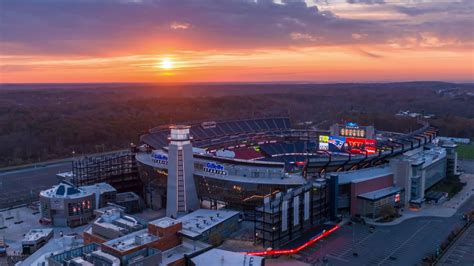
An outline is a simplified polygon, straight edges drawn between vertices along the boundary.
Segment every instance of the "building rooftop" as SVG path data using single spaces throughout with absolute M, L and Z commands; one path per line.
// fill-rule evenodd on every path
M 126 233 L 142 229 L 146 226 L 139 222 L 139 220 L 131 216 L 126 215 L 119 210 L 113 209 L 115 210 L 109 210 L 105 211 L 101 217 L 97 218 L 94 222 L 95 225 L 113 230 L 122 232 Z
M 112 262 L 112 266 L 119 266 L 120 264 L 120 259 L 110 254 L 104 252 L 100 249 L 94 251 L 91 253 L 99 257 L 105 258 L 111 262 Z
M 62 180 L 70 181 L 74 176 L 73 172 L 71 171 L 67 171 L 69 172 L 62 172 L 55 175 L 60 178 Z
M 117 203 L 122 202 L 133 200 L 138 200 L 139 198 L 139 197 L 136 193 L 132 192 L 123 192 L 121 193 L 117 193 L 116 200 Z
M 48 236 L 53 234 L 53 229 L 51 228 L 46 228 L 42 229 L 32 229 L 26 234 L 25 235 L 22 241 L 23 242 L 34 242 L 40 239 Z
M 30 256 L 20 263 L 20 265 L 44 265 L 41 263 L 46 263 L 47 258 L 52 254 L 58 254 L 75 247 L 82 245 L 82 240 L 78 239 L 78 240 L 71 236 L 65 236 L 60 238 L 54 238 L 52 239 L 42 247 Z
M 89 266 L 93 266 L 93 264 L 92 263 L 87 261 L 80 257 L 76 257 L 76 258 L 71 259 L 70 263 L 73 265 Z
M 194 264 L 197 265 L 215 266 L 228 265 L 250 266 L 255 265 L 262 265 L 264 258 L 259 256 L 253 256 L 241 253 L 228 251 L 220 249 L 214 248 L 199 255 L 191 259 Z
M 377 200 L 393 195 L 400 192 L 402 189 L 398 187 L 392 186 L 393 187 L 389 187 L 373 191 L 359 195 L 357 196 L 360 198 L 366 199 L 369 200 Z
M 198 210 L 186 215 L 176 219 L 181 222 L 183 227 L 180 232 L 184 235 L 188 237 L 193 238 L 200 236 L 204 232 L 214 227 L 228 219 L 235 216 L 239 214 L 237 211 L 223 210 L 198 209 Z
M 115 239 L 110 240 L 102 244 L 119 251 L 124 252 L 132 249 L 138 247 L 148 244 L 159 239 L 160 238 L 147 232 L 147 229 L 143 229 Z
M 162 265 L 167 265 L 171 264 L 176 261 L 182 259 L 185 255 L 189 255 L 194 253 L 199 252 L 212 246 L 209 246 L 211 245 L 198 241 L 188 241 L 184 239 L 182 243 L 182 244 L 179 245 L 175 247 L 162 252 Z M 202 265 L 200 264 L 195 264 L 198 265 Z M 202 264 L 205 265 L 207 264 Z
M 169 217 L 165 217 L 161 218 L 154 220 L 148 223 L 162 228 L 166 228 L 172 225 L 174 225 L 181 222 L 177 220 Z
M 108 206 L 101 208 L 95 209 L 94 212 L 96 216 L 100 216 L 102 215 L 108 211 L 116 211 L 123 212 L 125 211 L 125 207 L 122 207 L 122 206 L 110 203 L 108 203 Z
M 71 183 L 67 181 L 62 181 L 57 185 L 56 185 L 49 189 L 41 191 L 39 195 L 50 198 L 78 198 L 88 196 L 92 194 L 92 193 L 82 189 L 83 188 L 79 188 Z
M 116 189 L 107 183 L 95 183 L 97 184 L 86 186 L 79 187 L 82 189 L 90 193 L 94 193 L 95 195 L 95 200 L 96 208 L 98 208 L 100 203 L 100 195 L 104 193 L 111 192 L 116 192 Z
M 446 155 L 446 151 L 444 148 L 440 147 L 433 147 L 427 150 L 420 150 L 417 152 L 409 153 L 407 153 L 401 158 L 410 162 L 411 164 L 416 165 L 423 165 L 423 168 L 424 167 L 433 163 L 445 157 Z
M 382 166 L 363 169 L 351 171 L 332 173 L 338 175 L 338 180 L 339 184 L 344 184 L 361 182 L 373 179 L 392 174 L 391 166 L 387 164 Z
M 86 186 L 79 187 L 82 189 L 93 193 L 94 193 L 115 192 L 116 190 L 114 187 L 107 183 L 95 183 L 97 184 Z

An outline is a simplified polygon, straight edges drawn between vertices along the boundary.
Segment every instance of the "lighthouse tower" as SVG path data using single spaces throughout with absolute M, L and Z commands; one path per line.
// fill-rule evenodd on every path
M 168 159 L 167 196 L 166 215 L 175 218 L 180 215 L 199 208 L 199 203 L 193 177 L 194 165 L 192 143 L 191 145 L 190 126 L 176 125 L 170 127 L 171 132 L 170 137 L 170 143 L 168 147 Z

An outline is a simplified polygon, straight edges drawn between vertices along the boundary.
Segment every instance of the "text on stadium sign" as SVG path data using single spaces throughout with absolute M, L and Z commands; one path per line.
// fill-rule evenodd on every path
M 353 122 L 347 122 L 346 125 L 346 127 L 357 128 L 358 128 L 358 124 Z
M 168 164 L 168 157 L 166 155 L 158 153 L 152 153 L 152 161 L 156 163 L 163 164 Z
M 214 162 L 208 162 L 204 168 L 202 169 L 206 172 L 222 175 L 227 175 L 227 171 L 225 171 L 225 169 L 223 165 L 218 164 Z

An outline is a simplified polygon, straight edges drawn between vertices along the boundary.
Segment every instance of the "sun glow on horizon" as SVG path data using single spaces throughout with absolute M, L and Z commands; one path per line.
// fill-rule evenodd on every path
M 159 67 L 163 69 L 168 70 L 173 69 L 174 65 L 174 63 L 171 59 L 166 57 L 162 59 Z

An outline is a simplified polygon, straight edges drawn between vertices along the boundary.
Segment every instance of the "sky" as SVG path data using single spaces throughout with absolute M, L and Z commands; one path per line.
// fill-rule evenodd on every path
M 257 0 L 4 0 L 0 0 L 0 83 L 97 82 L 279 82 L 284 81 L 307 82 L 363 82 L 433 80 L 470 82 L 474 80 L 474 0 Z

